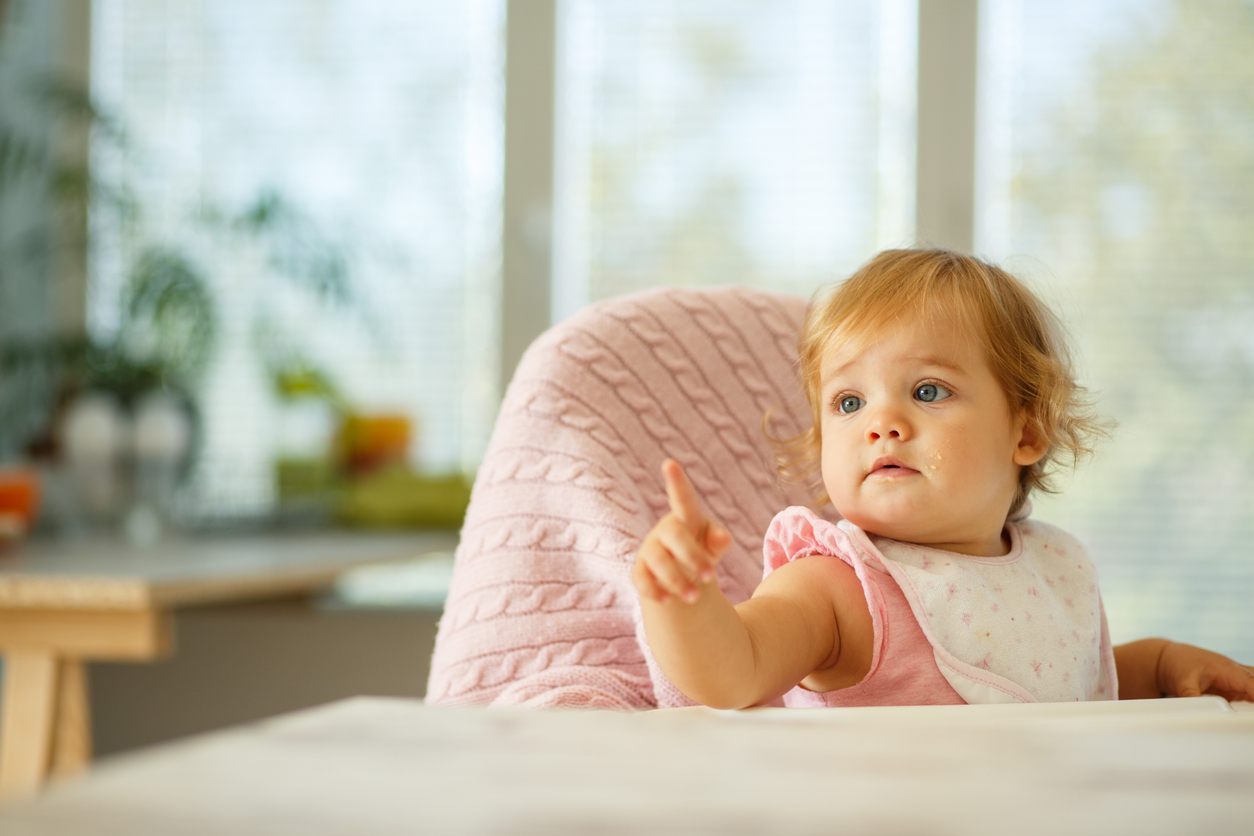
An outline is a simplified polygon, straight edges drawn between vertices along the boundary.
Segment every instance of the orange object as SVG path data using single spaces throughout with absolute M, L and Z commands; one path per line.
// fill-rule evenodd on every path
M 375 469 L 385 464 L 404 463 L 407 459 L 411 436 L 411 422 L 407 416 L 391 414 L 351 415 L 346 417 L 341 431 L 340 438 L 344 464 L 349 473 L 357 474 Z
M 38 474 L 34 471 L 22 468 L 0 470 L 0 539 L 19 536 L 29 530 L 33 524 L 37 512 L 40 495 Z

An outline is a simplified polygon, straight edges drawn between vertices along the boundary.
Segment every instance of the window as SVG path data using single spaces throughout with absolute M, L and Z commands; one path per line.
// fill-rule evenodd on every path
M 878 247 L 907 244 L 913 235 L 915 25 L 913 4 L 902 2 L 692 2 L 688 0 L 620 1 L 562 5 L 559 71 L 557 230 L 554 313 L 559 318 L 594 300 L 659 285 L 746 284 L 809 296 L 818 285 L 848 273 Z
M 1248 189 L 1254 170 L 1254 9 L 1244 2 L 1189 3 L 1184 0 L 1091 3 L 1080 0 L 996 0 L 984 4 L 980 249 L 1037 280 L 1071 324 L 1083 359 L 1083 374 L 1105 414 L 1119 421 L 1117 431 L 1059 497 L 1036 502 L 1037 515 L 1069 527 L 1088 544 L 1098 563 L 1115 641 L 1162 634 L 1214 648 L 1243 659 L 1254 656 L 1254 611 L 1248 606 L 1254 581 L 1254 333 L 1254 195 Z
M 297 365 L 321 372 L 357 408 L 405 412 L 417 419 L 416 463 L 430 470 L 473 469 L 485 446 L 496 398 L 495 358 L 501 154 L 502 5 L 491 0 L 412 3 L 192 2 L 174 4 L 141 0 L 98 0 L 93 7 L 93 93 L 124 125 L 130 140 L 124 148 L 97 142 L 95 162 L 134 191 L 139 214 L 132 219 L 102 212 L 95 218 L 89 304 L 90 328 L 103 336 L 118 328 L 119 297 L 143 251 L 174 247 L 203 274 L 217 312 L 217 343 L 199 391 L 205 443 L 187 503 L 199 512 L 230 516 L 262 514 L 273 505 L 273 459 L 292 431 L 272 384 L 277 367 Z

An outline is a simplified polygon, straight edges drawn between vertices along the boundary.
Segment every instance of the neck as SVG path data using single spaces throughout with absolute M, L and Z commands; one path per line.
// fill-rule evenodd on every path
M 952 552 L 968 556 L 989 557 L 1002 557 L 1010 553 L 1012 542 L 1008 529 L 1004 526 L 997 534 L 988 538 L 966 541 L 935 543 L 918 543 L 929 548 Z

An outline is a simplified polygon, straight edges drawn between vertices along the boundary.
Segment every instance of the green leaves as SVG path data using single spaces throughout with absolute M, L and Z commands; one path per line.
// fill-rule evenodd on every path
M 312 292 L 325 302 L 343 306 L 352 301 L 350 269 L 346 252 L 325 236 L 315 222 L 272 187 L 260 191 L 255 202 L 234 220 L 234 228 L 249 235 L 265 247 L 270 265 L 275 271 L 296 284 Z
M 8 126 L 0 124 L 0 190 L 22 178 L 44 171 L 48 165 L 47 152 L 43 146 L 22 135 Z
M 188 380 L 196 378 L 206 365 L 216 341 L 217 325 L 214 301 L 203 276 L 183 254 L 171 249 L 156 247 L 143 251 L 132 271 L 124 305 L 123 333 L 126 353 L 136 362 L 157 364 L 169 375 Z

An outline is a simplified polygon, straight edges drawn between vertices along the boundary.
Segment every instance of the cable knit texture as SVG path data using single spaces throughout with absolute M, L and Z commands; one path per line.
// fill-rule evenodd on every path
M 719 568 L 719 585 L 734 604 L 747 599 L 761 579 L 763 537 L 776 511 L 806 501 L 804 489 L 780 487 L 775 477 L 773 449 L 763 430 L 763 418 L 770 409 L 772 434 L 793 437 L 811 424 L 798 376 L 795 342 L 806 304 L 801 299 L 742 288 L 656 290 L 610 300 L 591 307 L 547 331 L 527 351 L 508 390 L 467 512 L 449 596 L 437 639 L 427 697 L 429 703 L 638 709 L 692 704 L 661 674 L 648 650 L 629 573 L 640 542 L 668 508 L 660 467 L 668 455 L 684 465 L 709 514 L 727 526 L 733 541 Z

